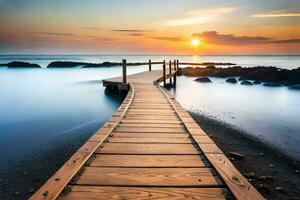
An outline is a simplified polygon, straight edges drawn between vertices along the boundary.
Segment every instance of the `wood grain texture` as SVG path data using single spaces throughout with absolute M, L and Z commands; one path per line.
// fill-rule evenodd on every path
M 85 167 L 82 176 L 78 179 L 77 184 L 81 185 L 118 186 L 181 186 L 205 186 L 209 187 L 220 186 L 220 185 L 214 177 L 210 169 L 208 168 L 123 168 L 101 167 Z
M 109 166 L 118 167 L 205 167 L 205 165 L 202 160 L 200 156 L 196 155 L 103 155 L 99 154 L 101 155 L 97 155 L 93 161 L 90 166 L 97 167 L 111 167 Z
M 165 200 L 181 200 L 185 199 L 196 200 L 226 200 L 223 194 L 227 192 L 225 189 L 217 188 L 163 188 L 139 187 L 118 187 L 84 186 L 72 186 L 72 192 L 61 198 L 61 200 L 100 200 L 98 199 L 105 200 L 152 200 L 156 199 Z
M 98 148 L 95 153 L 112 154 L 141 154 L 143 155 L 150 154 L 194 154 L 196 155 L 201 154 L 193 145 L 189 144 L 147 144 L 121 143 L 105 143 L 102 148 Z
M 118 137 L 119 134 L 118 134 L 113 137 L 109 138 L 107 142 L 114 143 L 161 143 L 180 144 L 191 144 L 192 142 L 190 138 L 186 137 L 155 137 L 151 136 L 145 137 Z

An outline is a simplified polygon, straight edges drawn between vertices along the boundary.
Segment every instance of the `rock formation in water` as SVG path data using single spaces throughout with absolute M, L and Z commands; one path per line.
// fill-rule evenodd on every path
M 63 61 L 54 61 L 56 62 L 52 62 L 46 67 L 49 68 L 71 68 L 81 66 L 87 65 L 88 63 L 81 62 Z
M 237 84 L 237 80 L 234 78 L 230 78 L 226 79 L 226 82 L 235 84 L 236 82 Z
M 0 64 L 0 66 L 11 68 L 41 68 L 41 66 L 37 64 L 28 63 L 26 62 L 15 61 L 5 64 Z
M 202 77 L 195 79 L 195 81 L 203 83 L 208 83 L 212 82 L 209 78 L 205 77 Z
M 206 76 L 226 78 L 227 77 L 240 77 L 239 80 L 250 80 L 257 81 L 256 84 L 260 82 L 269 83 L 277 83 L 288 86 L 298 84 L 300 84 L 300 68 L 290 70 L 273 67 L 265 67 L 261 66 L 249 68 L 237 66 L 225 68 L 217 68 L 214 66 L 209 66 L 204 68 L 200 67 L 189 67 L 181 69 L 181 74 L 188 76 Z
M 56 61 L 51 63 L 46 67 L 49 68 L 71 68 L 75 67 L 90 68 L 104 67 L 117 66 L 122 64 L 120 63 L 111 62 L 95 63 L 77 62 L 70 61 Z
M 243 85 L 253 85 L 253 83 L 247 80 L 243 80 L 243 82 L 242 80 L 240 84 Z

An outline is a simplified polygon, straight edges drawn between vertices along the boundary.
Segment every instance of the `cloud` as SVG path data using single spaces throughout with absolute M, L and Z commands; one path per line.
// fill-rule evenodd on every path
M 83 27 L 83 29 L 96 30 L 105 30 L 100 28 L 95 27 Z
M 170 19 L 161 21 L 162 25 L 167 26 L 182 26 L 198 24 L 202 24 L 211 22 L 224 15 L 229 14 L 238 9 L 234 7 L 222 7 L 224 8 L 207 9 L 195 10 L 185 13 L 182 17 L 178 18 Z
M 274 40 L 276 39 L 266 37 L 258 36 L 238 36 L 231 34 L 221 34 L 215 31 L 207 31 L 209 32 L 196 33 L 191 36 L 196 37 L 198 37 L 211 44 L 224 45 L 245 45 L 262 44 L 281 43 L 281 44 L 286 43 L 300 43 L 300 39 L 279 40 Z
M 252 15 L 252 17 L 259 18 L 268 18 L 283 17 L 300 17 L 300 13 L 273 13 L 273 14 L 271 13 L 269 14 L 258 14 Z
M 183 39 L 179 37 L 147 37 L 149 38 L 157 40 L 171 41 L 172 42 L 182 41 Z
M 121 32 L 134 33 L 151 32 L 149 31 L 151 30 L 147 30 L 133 29 L 114 29 L 109 31 L 117 32 Z
M 68 33 L 53 32 L 34 32 L 34 33 L 42 35 L 48 35 L 63 36 L 74 36 L 74 34 Z
M 300 43 L 300 39 L 291 39 L 287 40 L 275 40 L 271 42 L 273 43 Z
M 97 37 L 95 37 L 94 40 L 100 42 L 114 42 L 119 40 L 112 38 Z
M 141 33 L 130 33 L 127 35 L 132 36 L 137 36 L 137 37 L 141 36 L 145 36 L 145 34 Z

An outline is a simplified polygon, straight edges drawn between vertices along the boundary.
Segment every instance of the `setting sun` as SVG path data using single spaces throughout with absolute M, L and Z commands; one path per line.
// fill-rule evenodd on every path
M 201 40 L 200 40 L 196 38 L 194 40 L 193 38 L 191 42 L 192 46 L 197 47 L 201 44 Z

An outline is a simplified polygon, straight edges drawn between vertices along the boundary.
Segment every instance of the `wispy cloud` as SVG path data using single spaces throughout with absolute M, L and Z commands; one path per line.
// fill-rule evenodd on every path
M 122 32 L 133 33 L 137 33 L 150 32 L 150 30 L 146 30 L 136 29 L 114 29 L 109 31 L 118 32 Z
M 171 19 L 161 21 L 162 24 L 166 26 L 181 26 L 190 25 L 207 23 L 211 22 L 224 15 L 227 14 L 231 13 L 237 10 L 237 8 L 233 7 L 221 7 L 223 8 L 208 9 L 194 10 L 184 14 L 182 17 Z
M 145 34 L 143 33 L 130 33 L 127 35 L 132 36 L 137 36 L 135 37 L 145 36 Z
M 34 32 L 34 33 L 42 35 L 48 35 L 63 36 L 74 36 L 74 34 L 68 33 L 54 32 Z
M 83 29 L 96 30 L 104 30 L 104 29 L 96 27 L 82 27 Z
M 206 32 L 198 33 L 193 34 L 193 37 L 198 37 L 206 41 L 207 43 L 221 45 L 246 45 L 263 44 L 282 43 L 280 44 L 289 43 L 300 43 L 300 39 L 299 39 L 277 40 L 273 38 L 271 38 L 260 36 L 238 36 L 231 34 L 221 34 L 215 31 L 210 31 Z
M 161 40 L 175 42 L 182 41 L 183 39 L 179 37 L 147 37 L 149 38 L 157 40 Z
M 284 17 L 300 17 L 300 13 L 269 13 L 269 14 L 267 13 L 265 14 L 258 14 L 252 15 L 252 17 L 259 18 L 269 18 Z

